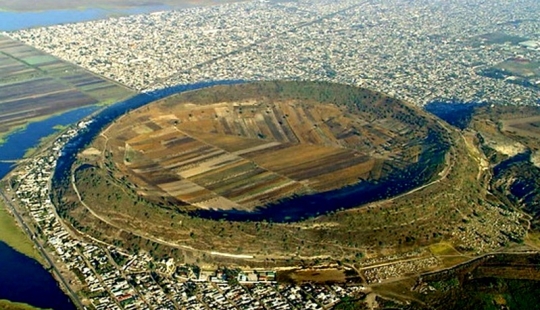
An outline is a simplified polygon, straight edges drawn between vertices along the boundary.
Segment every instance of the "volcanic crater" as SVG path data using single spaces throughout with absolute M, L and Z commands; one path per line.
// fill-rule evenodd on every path
M 361 196 L 369 197 L 376 185 L 384 185 L 385 191 L 379 190 L 376 198 L 384 198 L 385 194 L 393 195 L 432 180 L 441 168 L 446 150 L 444 131 L 435 119 L 419 109 L 385 95 L 361 88 L 320 82 L 273 81 L 220 86 L 174 95 L 130 112 L 116 121 L 99 135 L 84 154 L 93 167 L 101 167 L 146 199 L 186 211 L 207 210 L 229 212 L 256 212 L 285 201 L 327 193 L 339 194 L 339 190 L 369 184 Z M 334 210 L 349 206 L 333 205 Z

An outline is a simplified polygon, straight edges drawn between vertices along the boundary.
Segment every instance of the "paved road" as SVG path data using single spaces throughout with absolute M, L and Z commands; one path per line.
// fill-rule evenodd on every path
M 9 207 L 17 220 L 24 231 L 30 238 L 34 243 L 36 247 L 40 252 L 42 256 L 47 262 L 50 267 L 53 273 L 67 291 L 68 295 L 78 309 L 84 309 L 83 305 L 75 292 L 71 288 L 66 281 L 52 259 L 37 238 L 33 238 L 33 234 L 31 230 L 12 204 L 11 200 L 7 198 L 3 191 L 0 188 L 0 197 L 4 200 L 6 207 Z

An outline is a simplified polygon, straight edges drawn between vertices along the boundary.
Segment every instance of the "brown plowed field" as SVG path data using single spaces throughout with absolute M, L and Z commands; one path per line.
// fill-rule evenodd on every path
M 122 117 L 104 133 L 107 139 L 105 154 L 113 154 L 104 161 L 112 161 L 118 175 L 127 176 L 127 180 L 147 196 L 156 195 L 155 188 L 162 190 L 155 199 L 168 197 L 206 209 L 232 209 L 252 210 L 288 197 L 333 190 L 367 180 L 373 181 L 389 174 L 396 167 L 405 168 L 418 160 L 418 150 L 426 149 L 423 144 L 430 126 L 424 117 L 411 113 L 411 109 L 398 102 L 375 93 L 365 96 L 364 90 L 346 87 L 346 92 L 351 92 L 345 101 L 321 102 L 313 98 L 275 93 L 269 95 L 257 93 L 266 87 L 273 87 L 271 83 L 261 83 L 256 86 L 245 85 L 213 88 L 166 98 Z M 221 95 L 200 98 L 219 98 L 214 102 L 200 101 L 196 94 L 215 91 Z M 408 112 L 410 118 L 405 122 L 393 117 Z M 418 122 L 418 128 L 413 128 L 411 122 Z M 103 148 L 103 143 L 91 147 Z M 242 87 L 242 93 L 238 92 L 235 87 Z

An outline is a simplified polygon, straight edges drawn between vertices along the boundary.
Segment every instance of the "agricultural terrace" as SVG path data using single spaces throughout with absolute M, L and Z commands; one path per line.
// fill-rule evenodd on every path
M 31 121 L 41 119 L 60 112 L 95 104 L 107 104 L 116 102 L 135 94 L 124 87 L 104 79 L 76 66 L 58 59 L 29 46 L 0 35 L 0 140 L 15 129 L 23 127 Z
M 405 170 L 418 163 L 425 153 L 438 148 L 441 143 L 441 138 L 434 138 L 441 130 L 436 123 L 415 110 L 393 99 L 357 88 L 327 84 L 289 82 L 291 83 L 262 83 L 249 85 L 217 87 L 193 93 L 174 96 L 133 112 L 119 120 L 101 135 L 94 146 L 103 155 L 102 164 L 109 162 L 137 188 L 139 194 L 153 200 L 166 196 L 169 202 L 201 209 L 252 211 L 256 208 L 288 198 L 330 191 L 365 181 L 373 182 L 384 178 L 397 170 Z

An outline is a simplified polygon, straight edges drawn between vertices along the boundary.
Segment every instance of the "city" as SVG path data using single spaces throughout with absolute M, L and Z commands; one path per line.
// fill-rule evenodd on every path
M 532 77 L 532 87 L 526 87 L 504 80 L 484 77 L 479 72 L 511 58 L 535 61 L 539 56 L 539 24 L 535 14 L 536 0 L 522 1 L 519 7 L 505 1 L 465 3 L 461 1 L 363 1 L 339 1 L 306 1 L 282 2 L 254 1 L 122 17 L 89 22 L 23 30 L 5 34 L 139 91 L 150 91 L 201 82 L 232 80 L 246 81 L 264 79 L 325 80 L 375 89 L 421 106 L 432 101 L 487 102 L 498 104 L 533 104 L 538 102 L 540 76 Z M 484 35 L 503 34 L 507 37 L 494 42 L 485 42 Z

